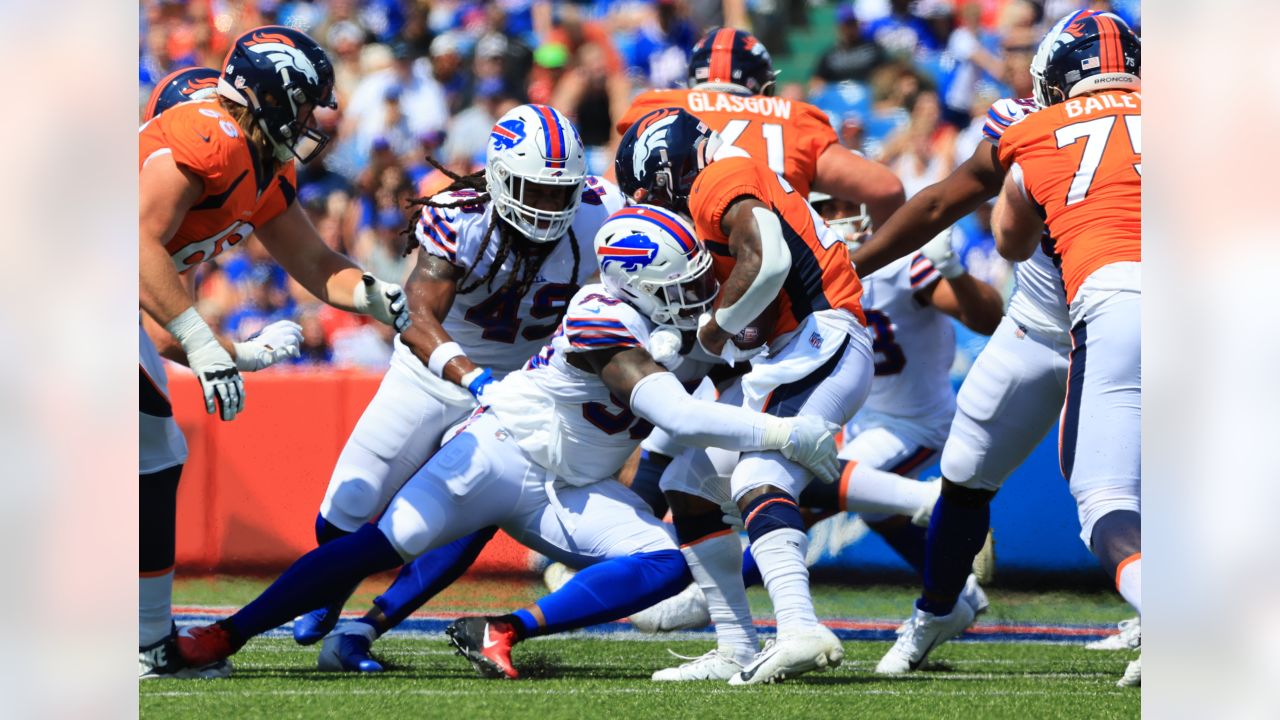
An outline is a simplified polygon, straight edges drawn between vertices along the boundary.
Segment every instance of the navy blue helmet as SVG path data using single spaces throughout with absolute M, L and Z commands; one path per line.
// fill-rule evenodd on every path
M 247 107 L 274 147 L 276 158 L 282 162 L 297 158 L 304 163 L 316 156 L 330 139 L 327 135 L 310 126 L 311 115 L 316 107 L 336 107 L 333 66 L 324 50 L 305 33 L 284 26 L 264 26 L 249 31 L 238 38 L 229 50 L 218 86 L 218 92 L 230 100 Z
M 1111 13 L 1092 11 L 1076 11 L 1064 17 L 1045 35 L 1032 61 L 1033 92 L 1038 106 L 1047 107 L 1083 93 L 1109 89 L 1140 90 L 1141 42 L 1122 19 Z
M 764 45 L 750 33 L 732 28 L 713 28 L 693 46 L 689 66 L 688 83 L 690 87 L 758 95 L 773 95 L 775 73 L 770 56 Z
M 697 117 L 680 108 L 670 107 L 655 110 L 641 117 L 623 135 L 615 160 L 616 177 L 620 188 L 627 197 L 633 197 L 636 191 L 642 189 L 647 192 L 643 201 L 687 214 L 688 197 L 697 174 L 708 164 L 721 145 L 720 137 Z
M 215 96 L 220 73 L 214 69 L 202 67 L 188 67 L 171 73 L 161 80 L 154 88 L 147 104 L 143 120 L 148 121 L 174 105 L 193 100 L 205 100 Z

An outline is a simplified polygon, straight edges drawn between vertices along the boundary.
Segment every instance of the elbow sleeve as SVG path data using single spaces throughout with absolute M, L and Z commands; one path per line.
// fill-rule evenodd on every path
M 717 447 L 733 451 L 773 450 L 781 448 L 789 436 L 786 422 L 778 418 L 729 405 L 698 399 L 689 395 L 671 372 L 653 374 L 641 379 L 633 388 L 630 400 L 632 412 L 669 434 L 680 446 Z
M 751 210 L 757 226 L 761 244 L 760 268 L 748 289 L 737 301 L 716 311 L 715 319 L 718 325 L 727 332 L 736 335 L 762 313 L 775 300 L 782 288 L 791 267 L 791 254 L 784 237 L 778 216 L 772 210 L 756 207 Z

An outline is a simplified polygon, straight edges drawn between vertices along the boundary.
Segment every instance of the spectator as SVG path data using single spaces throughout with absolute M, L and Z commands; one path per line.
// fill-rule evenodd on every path
M 450 116 L 461 110 L 468 103 L 467 92 L 468 79 L 464 72 L 461 48 L 461 37 L 459 33 L 451 31 L 440 34 L 431 42 L 430 51 L 431 76 L 442 90 Z
M 432 130 L 442 130 L 449 118 L 444 90 L 432 75 L 429 63 L 415 61 L 407 44 L 397 40 L 390 47 L 392 58 L 391 66 L 368 75 L 357 87 L 345 112 L 348 137 L 354 137 L 357 142 L 367 143 L 384 134 L 387 127 L 388 98 L 395 93 L 410 137 Z
M 954 166 L 954 152 L 956 131 L 953 126 L 941 122 L 941 107 L 937 94 L 930 89 L 916 93 L 908 105 L 910 116 L 908 123 L 885 141 L 879 161 L 891 168 L 901 181 L 908 199 L 927 186 L 940 181 L 950 173 Z
M 333 352 L 326 338 L 323 324 L 319 315 L 319 306 L 312 305 L 305 308 L 300 312 L 298 321 L 302 329 L 302 341 L 300 345 L 300 356 L 292 360 L 293 364 L 310 365 L 327 365 L 331 363 L 333 358 Z
M 961 9 L 958 24 L 946 41 L 946 54 L 955 61 L 957 65 L 944 97 L 947 112 L 967 119 L 969 107 L 980 85 L 1000 83 L 1004 73 L 1004 62 L 995 51 L 1001 41 L 997 34 L 983 30 L 981 26 L 981 7 L 976 0 L 968 0 Z
M 627 71 L 644 88 L 674 88 L 683 86 L 687 79 L 689 54 L 693 45 L 698 40 L 698 33 L 688 18 L 688 8 L 683 0 L 656 0 L 656 12 L 644 14 L 641 24 L 628 36 Z
M 495 78 L 489 78 L 478 85 L 474 104 L 454 117 L 440 153 L 446 163 L 453 169 L 468 173 L 473 158 L 484 155 L 490 131 L 497 119 L 516 104 L 505 92 L 502 82 Z
M 820 57 L 810 81 L 810 94 L 817 94 L 825 84 L 846 81 L 868 83 L 873 70 L 888 60 L 888 55 L 882 46 L 863 36 L 860 24 L 852 4 L 840 6 L 837 12 L 837 43 Z
M 921 18 L 910 11 L 910 0 L 890 0 L 890 14 L 869 23 L 864 34 L 894 57 L 908 59 L 920 51 L 938 51 L 938 46 L 926 22 Z
M 588 173 L 602 174 L 613 161 L 609 147 L 613 134 L 612 117 L 622 117 L 630 97 L 628 81 L 620 74 L 609 74 L 606 65 L 607 61 L 604 49 L 593 43 L 586 43 L 580 47 L 576 61 L 571 68 L 560 77 L 549 100 L 551 105 L 562 110 L 575 125 L 585 145 Z

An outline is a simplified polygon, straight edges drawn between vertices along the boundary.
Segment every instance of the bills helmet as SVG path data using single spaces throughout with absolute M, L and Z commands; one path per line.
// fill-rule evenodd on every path
M 549 242 L 561 238 L 571 226 L 581 201 L 583 186 L 587 175 L 584 147 L 576 129 L 559 111 L 544 105 L 526 104 L 515 107 L 500 118 L 491 130 L 486 153 L 486 185 L 498 215 L 530 240 L 536 242 Z
M 273 145 L 276 159 L 283 162 L 296 158 L 305 163 L 317 156 L 329 140 L 329 136 L 310 126 L 312 113 L 317 106 L 335 108 L 334 69 L 325 51 L 305 33 L 285 26 L 264 26 L 249 31 L 237 38 L 228 52 L 217 88 L 219 94 L 231 101 L 248 108 Z
M 150 120 L 172 106 L 188 101 L 197 101 L 210 99 L 217 94 L 216 88 L 220 74 L 217 70 L 203 67 L 188 67 L 174 72 L 163 78 L 154 88 L 149 98 L 143 119 L 144 122 Z
M 809 204 L 822 218 L 828 227 L 838 235 L 849 251 L 855 250 L 869 238 L 872 232 L 872 221 L 865 203 L 856 204 L 846 201 L 841 201 L 826 193 L 811 191 L 808 200 Z
M 682 329 L 696 329 L 699 316 L 709 311 L 720 288 L 711 271 L 712 258 L 686 221 L 670 211 L 651 205 L 637 205 L 616 211 L 602 224 L 594 240 L 595 254 L 600 266 L 601 280 L 614 296 L 627 302 L 659 325 L 670 325 Z
M 766 48 L 758 39 L 748 32 L 731 28 L 714 28 L 696 43 L 692 50 L 689 66 L 688 85 L 696 89 L 721 91 L 749 95 L 772 95 L 775 88 L 776 72 L 773 68 L 771 58 Z
M 627 197 L 633 198 L 636 191 L 642 189 L 646 191 L 645 201 L 687 214 L 688 197 L 697 174 L 709 164 L 722 143 L 720 136 L 697 117 L 680 108 L 661 108 L 644 115 L 627 130 L 621 140 L 615 161 L 616 176 L 620 188 Z
M 1083 93 L 1109 89 L 1140 90 L 1141 44 L 1139 39 L 1121 18 L 1111 13 L 1091 11 L 1076 11 L 1059 20 L 1042 40 L 1032 61 L 1033 94 L 1038 105 L 1043 108 L 1059 103 Z

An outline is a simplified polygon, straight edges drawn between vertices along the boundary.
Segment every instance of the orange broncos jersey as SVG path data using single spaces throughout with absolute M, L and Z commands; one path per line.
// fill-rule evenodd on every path
M 713 268 L 717 279 L 722 285 L 736 264 L 729 252 L 728 236 L 721 230 L 721 218 L 732 202 L 744 196 L 754 197 L 773 209 L 778 214 L 791 257 L 791 267 L 779 297 L 779 311 L 776 325 L 767 335 L 769 342 L 796 328 L 806 317 L 816 311 L 828 309 L 846 309 L 866 325 L 860 302 L 862 286 L 848 258 L 848 253 L 839 237 L 826 226 L 799 193 L 761 162 L 748 157 L 724 157 L 709 164 L 695 179 L 688 201 L 697 236 L 702 239 L 713 256 Z
M 153 157 L 169 152 L 177 164 L 198 175 L 204 182 L 203 194 L 190 209 L 166 247 L 180 274 L 211 258 L 249 236 L 256 227 L 283 213 L 295 200 L 296 171 L 290 162 L 274 177 L 261 183 L 257 175 L 249 146 L 238 124 L 216 101 L 183 103 L 173 106 L 141 127 L 139 133 L 140 150 L 139 170 Z
M 693 114 L 718 133 L 726 143 L 744 150 L 752 157 L 765 162 L 770 170 L 784 177 L 804 198 L 808 197 L 819 156 L 838 139 L 826 115 L 819 109 L 806 103 L 774 97 L 737 95 L 718 91 L 683 90 L 655 90 L 645 92 L 635 98 L 629 110 L 616 125 L 620 135 L 648 112 L 665 107 L 681 107 Z
M 1044 217 L 1054 245 L 1053 254 L 1060 260 L 1068 303 L 1072 301 L 1081 285 L 1096 269 L 1112 263 L 1141 260 L 1141 95 L 1135 92 L 1109 91 L 1066 101 L 1031 114 L 1007 128 L 999 143 L 999 157 L 1006 170 L 1016 163 L 1021 169 L 1023 186 Z

